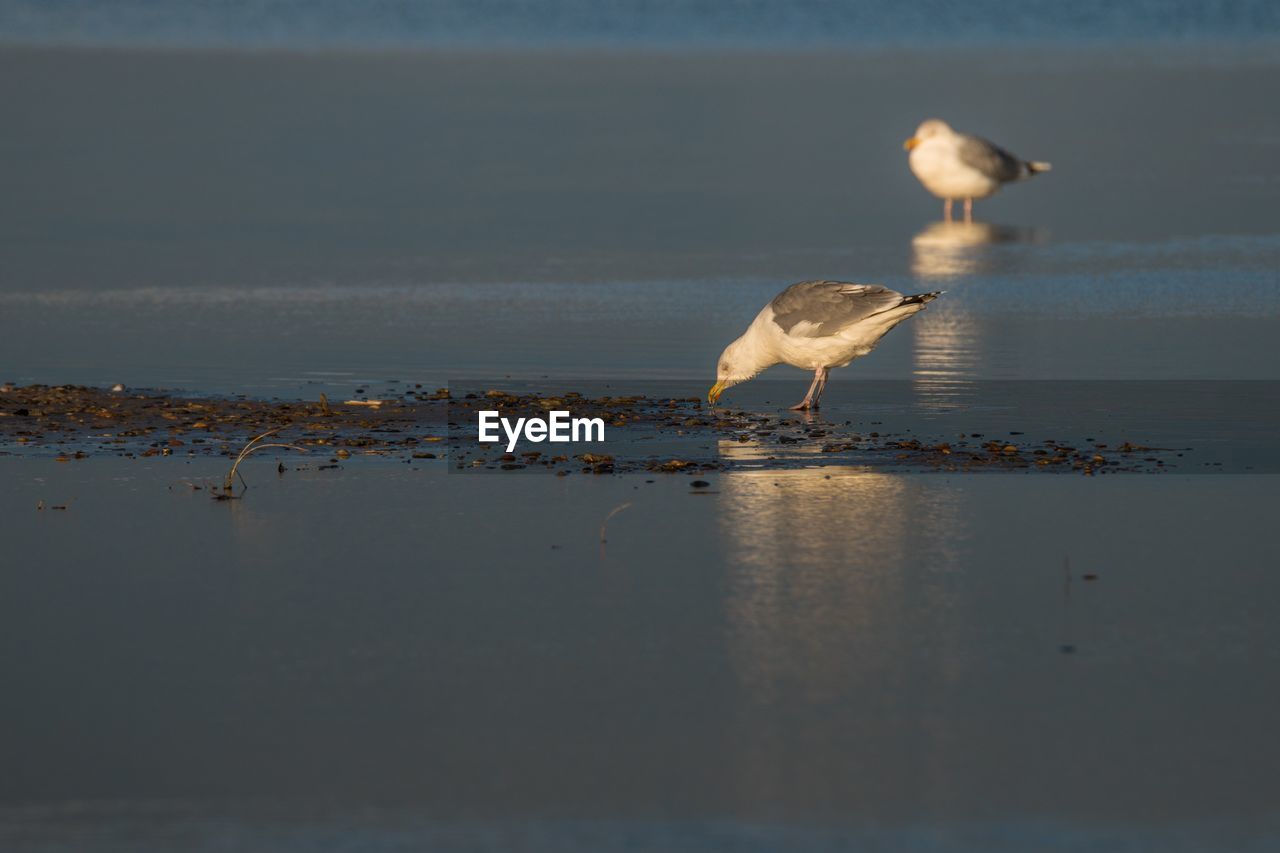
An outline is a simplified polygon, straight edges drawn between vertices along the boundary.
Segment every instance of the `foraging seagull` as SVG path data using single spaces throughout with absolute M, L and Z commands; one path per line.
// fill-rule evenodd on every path
M 992 196 L 1003 184 L 1022 180 L 1051 169 L 1051 163 L 1035 161 L 1025 161 L 984 139 L 955 131 L 943 120 L 931 119 L 921 123 L 914 136 L 904 142 L 904 149 L 910 152 L 908 161 L 911 170 L 928 191 L 944 200 L 944 219 L 951 221 L 953 200 L 964 199 L 965 221 L 972 221 L 972 200 Z
M 716 384 L 708 392 L 708 401 L 714 405 L 727 387 L 749 380 L 773 364 L 784 363 L 814 371 L 814 379 L 804 399 L 793 410 L 817 409 L 831 367 L 846 367 L 851 361 L 870 352 L 887 332 L 941 294 L 936 292 L 906 296 L 882 286 L 823 280 L 801 282 L 788 287 L 764 307 L 743 335 L 726 347 L 718 360 Z

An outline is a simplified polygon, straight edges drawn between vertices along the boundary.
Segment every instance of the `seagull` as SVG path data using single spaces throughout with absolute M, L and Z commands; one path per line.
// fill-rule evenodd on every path
M 708 393 L 708 402 L 714 405 L 727 387 L 750 380 L 768 367 L 782 363 L 814 371 L 814 379 L 804 399 L 791 410 L 817 410 L 830 368 L 844 366 L 870 352 L 890 329 L 916 313 L 940 295 L 941 291 L 907 296 L 879 285 L 823 280 L 797 282 L 780 293 L 763 308 L 744 334 L 725 348 L 717 364 L 717 380 Z
M 949 222 L 952 217 L 952 202 L 957 199 L 964 199 L 965 221 L 972 221 L 973 199 L 991 197 L 1003 184 L 1025 179 L 1051 169 L 1051 163 L 1036 161 L 1025 161 L 994 144 L 978 137 L 958 132 L 941 119 L 930 119 L 920 125 L 913 136 L 904 142 L 903 147 L 910 152 L 908 160 L 912 172 L 928 191 L 944 200 L 944 219 Z

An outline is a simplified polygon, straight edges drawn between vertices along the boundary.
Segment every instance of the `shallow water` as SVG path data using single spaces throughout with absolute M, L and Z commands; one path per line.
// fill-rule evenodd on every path
M 429 4 L 410 0 L 254 0 L 212 5 L 184 0 L 118 0 L 106 8 L 89 0 L 10 0 L 0 7 L 0 37 L 10 40 L 109 44 L 301 46 L 432 46 L 468 44 L 551 47 L 572 45 L 673 47 L 841 44 L 978 44 L 1025 40 L 1080 42 L 1144 39 L 1263 39 L 1280 35 L 1280 14 L 1265 0 L 1207 4 L 1188 0 L 1158 3 L 1140 0 L 1080 0 L 1069 7 L 1043 1 L 1012 5 L 994 0 L 972 0 L 960 8 L 943 0 L 917 0 L 911 4 L 797 0 L 782 5 L 765 2 L 716 3 L 673 0 L 433 0 Z
M 182 482 L 221 473 L 218 460 L 87 460 L 66 465 L 9 458 L 0 494 L 8 559 L 0 573 L 0 669 L 4 674 L 0 838 L 7 850 L 406 849 L 429 841 L 449 849 L 825 849 L 855 843 L 914 850 L 1067 849 L 1106 843 L 1117 849 L 1262 849 L 1277 843 L 1271 710 L 1276 701 L 1275 541 L 1259 536 L 1277 497 L 1275 476 L 1054 478 L 894 475 L 840 468 L 713 475 L 710 493 L 696 494 L 685 477 L 472 478 L 379 463 L 277 476 L 271 459 L 250 463 L 246 498 L 219 504 Z
M 1201 46 L 1173 51 L 1089 48 L 928 53 L 895 51 L 692 54 L 574 52 L 270 53 L 0 49 L 0 110 L 16 119 L 0 145 L 2 379 L 314 395 L 310 382 L 345 388 L 387 378 L 435 383 L 480 376 L 682 379 L 707 377 L 718 353 L 786 283 L 820 277 L 883 282 L 900 290 L 948 292 L 850 371 L 859 377 L 900 378 L 945 371 L 961 378 L 1277 378 L 1280 163 L 1280 116 L 1258 108 L 1280 90 L 1275 59 Z M 1054 160 L 1056 170 L 980 204 L 976 226 L 937 223 L 939 205 L 908 174 L 900 144 L 922 117 L 939 112 L 1026 155 Z

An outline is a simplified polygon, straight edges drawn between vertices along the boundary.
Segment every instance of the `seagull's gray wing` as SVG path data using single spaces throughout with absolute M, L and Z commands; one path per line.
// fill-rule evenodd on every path
M 989 178 L 1003 182 L 1018 180 L 1023 174 L 1023 162 L 1015 156 L 991 142 L 968 134 L 960 134 L 958 150 L 961 161 Z
M 902 294 L 879 285 L 869 285 L 832 281 L 807 281 L 792 285 L 772 300 L 773 320 L 785 333 L 798 337 L 821 337 L 833 335 L 871 316 L 901 305 L 905 298 Z

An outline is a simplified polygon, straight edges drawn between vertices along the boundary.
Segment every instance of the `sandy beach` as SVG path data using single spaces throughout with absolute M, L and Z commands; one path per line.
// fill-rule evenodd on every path
M 0 502 L 0 848 L 17 853 L 268 850 L 793 851 L 1268 850 L 1280 845 L 1271 710 L 1280 694 L 1273 513 L 1280 494 L 1280 227 L 1280 62 L 1267 44 L 1222 39 L 914 47 L 888 37 L 878 44 L 689 49 L 685 46 L 160 45 L 0 43 Z M 708 405 L 718 354 L 784 285 L 822 276 L 945 294 L 831 381 L 819 414 L 790 413 L 809 376 L 784 366 Z M 1054 172 L 979 203 L 977 223 L 949 222 L 907 169 L 901 140 L 937 113 L 1054 163 Z M 474 441 L 475 411 L 490 403 L 528 414 L 572 404 L 609 424 L 602 446 L 529 455 Z M 275 428 L 292 445 L 247 457 L 230 500 L 212 500 L 244 442 Z

